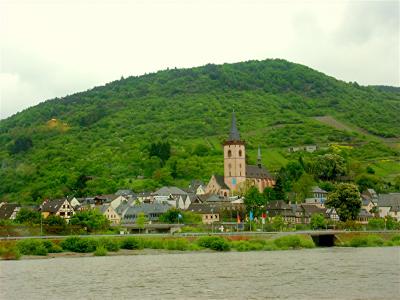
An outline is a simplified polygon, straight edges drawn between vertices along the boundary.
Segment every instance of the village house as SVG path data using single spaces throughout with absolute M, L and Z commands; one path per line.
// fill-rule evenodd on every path
M 310 195 L 311 197 L 305 199 L 305 203 L 309 204 L 313 204 L 318 205 L 322 208 L 325 207 L 324 204 L 327 198 L 328 192 L 324 190 L 317 186 L 314 186 L 311 191 Z
M 40 211 L 43 217 L 43 218 L 47 218 L 48 216 L 53 215 L 58 216 L 64 219 L 68 222 L 70 218 L 74 215 L 74 210 L 71 205 L 69 201 L 66 199 L 57 199 L 53 200 L 45 200 L 40 207 Z
M 121 223 L 135 223 L 138 216 L 141 212 L 146 216 L 147 220 L 153 222 L 157 222 L 160 216 L 168 211 L 172 207 L 168 204 L 154 203 L 141 203 L 141 204 L 130 206 L 123 211 L 122 216 Z
M 121 220 L 121 218 L 114 208 L 110 205 L 101 205 L 103 206 L 98 206 L 97 209 L 109 220 L 111 224 L 120 224 Z
M 223 147 L 224 157 L 224 177 L 213 174 L 206 188 L 206 193 L 214 193 L 224 197 L 231 196 L 235 193 L 239 192 L 247 184 L 257 187 L 261 193 L 267 187 L 271 187 L 276 183 L 266 168 L 262 165 L 261 158 L 261 151 L 258 147 L 258 156 L 257 165 L 248 165 L 246 162 L 246 155 L 245 142 L 241 140 L 239 132 L 237 128 L 235 115 L 233 112 L 230 133 L 228 138 L 224 143 Z
M 167 203 L 173 207 L 183 209 L 184 209 L 189 206 L 184 204 L 187 200 L 188 193 L 177 187 L 171 186 L 164 186 L 153 193 L 154 201 L 154 202 L 163 203 Z M 189 200 L 190 202 L 190 197 Z
M 369 200 L 375 205 L 377 205 L 378 201 L 378 195 L 374 189 L 367 189 L 361 193 L 361 197 L 364 199 L 368 199 Z
M 387 216 L 391 216 L 392 217 L 398 221 L 400 221 L 400 193 L 391 193 L 387 194 L 379 194 L 378 198 L 378 202 L 379 216 L 383 218 Z
M 327 208 L 326 210 L 326 214 L 330 220 L 335 221 L 333 222 L 338 222 L 340 219 L 335 209 L 336 208 Z
M 95 205 L 96 206 L 100 206 L 105 204 L 109 204 L 113 206 L 115 209 L 122 201 L 126 201 L 126 198 L 122 196 L 113 194 L 106 194 L 104 195 L 98 195 L 93 198 Z
M 203 224 L 211 224 L 215 222 L 219 222 L 220 218 L 219 207 L 206 203 L 192 203 L 187 210 L 201 215 Z
M 73 198 L 69 200 L 69 201 L 71 205 L 74 210 L 75 211 L 76 211 L 80 210 L 81 204 L 80 199 L 82 202 L 83 198 L 77 199 L 79 198 L 74 197 Z
M 318 146 L 316 145 L 306 145 L 302 146 L 292 146 L 288 148 L 288 152 L 295 153 L 293 152 L 305 151 L 310 153 L 314 152 L 318 150 Z
M 17 214 L 21 208 L 18 204 L 2 202 L 0 204 L 0 219 L 5 220 L 13 220 L 15 219 Z
M 365 209 L 361 209 L 356 219 L 357 222 L 361 224 L 368 224 L 368 221 L 375 216 L 372 215 L 372 214 Z
M 295 205 L 291 205 L 282 200 L 275 200 L 277 201 L 272 201 L 267 205 L 266 210 L 267 217 L 272 218 L 276 217 L 277 216 L 281 216 L 283 219 L 285 223 L 292 223 L 297 224 L 306 223 L 305 219 L 304 221 L 305 216 L 303 215 L 303 211 Z
M 151 192 L 141 192 L 137 194 L 136 195 L 136 199 L 141 203 L 151 203 L 153 200 L 153 196 Z
M 128 189 L 120 189 L 114 194 L 118 196 L 123 196 L 127 199 L 131 198 L 135 198 L 136 196 L 136 195 L 132 190 Z

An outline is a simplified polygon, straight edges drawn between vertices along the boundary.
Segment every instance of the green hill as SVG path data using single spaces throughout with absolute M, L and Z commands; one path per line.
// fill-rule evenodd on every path
M 183 69 L 173 69 L 119 80 L 87 91 L 46 101 L 0 122 L 0 199 L 28 202 L 47 197 L 57 197 L 78 192 L 90 194 L 114 192 L 117 188 L 150 189 L 163 184 L 186 186 L 190 179 L 197 178 L 207 180 L 212 173 L 222 173 L 221 143 L 227 135 L 231 110 L 235 109 L 241 134 L 246 141 L 250 160 L 254 161 L 258 144 L 263 148 L 263 161 L 273 172 L 299 155 L 288 153 L 287 147 L 308 144 L 317 144 L 323 148 L 333 144 L 344 144 L 353 146 L 344 151 L 348 161 L 359 163 L 363 167 L 371 164 L 378 170 L 378 174 L 390 180 L 400 173 L 398 165 L 400 128 L 400 93 L 387 88 L 360 86 L 356 83 L 346 83 L 304 66 L 281 60 L 265 60 Z M 151 143 L 168 141 L 171 146 L 171 157 L 164 161 L 149 155 Z M 325 122 L 332 119 L 344 126 L 331 125 Z M 320 116 L 330 116 L 321 121 Z

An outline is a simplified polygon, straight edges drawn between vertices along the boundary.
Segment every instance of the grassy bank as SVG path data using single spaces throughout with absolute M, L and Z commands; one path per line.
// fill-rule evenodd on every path
M 219 237 L 221 236 L 183 237 L 120 237 L 84 238 L 72 236 L 62 240 L 29 239 L 16 241 L 0 241 L 0 254 L 3 259 L 18 259 L 22 256 L 46 256 L 53 253 L 78 253 L 88 255 L 103 256 L 116 253 L 122 249 L 124 255 L 129 250 L 138 250 L 134 253 L 141 253 L 145 249 L 153 249 L 165 251 L 258 251 L 268 251 L 315 248 L 316 246 L 310 236 L 306 235 L 290 235 L 276 238 L 269 238 L 242 236 Z M 338 241 L 337 246 L 358 247 L 383 246 L 400 246 L 400 235 L 393 235 L 385 239 L 377 235 L 352 235 L 343 240 Z

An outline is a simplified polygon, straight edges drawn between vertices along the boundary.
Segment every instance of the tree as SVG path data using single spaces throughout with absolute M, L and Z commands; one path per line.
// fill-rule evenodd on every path
M 368 174 L 375 174 L 375 169 L 374 171 L 373 167 L 369 166 L 367 166 L 366 170 Z
M 33 147 L 33 143 L 30 137 L 29 137 L 21 136 L 23 137 L 18 137 L 11 146 L 10 145 L 9 152 L 12 154 L 16 154 L 20 152 L 24 152 L 28 150 Z
M 319 178 L 323 180 L 333 180 L 338 178 L 336 177 L 346 174 L 346 166 L 344 158 L 336 154 L 326 154 L 317 157 L 313 162 L 313 167 L 312 167 L 314 175 Z
M 145 228 L 145 225 L 148 221 L 148 219 L 146 215 L 142 212 L 140 212 L 137 217 L 135 222 L 137 225 L 139 229 L 139 232 Z
M 44 221 L 44 223 L 50 226 L 63 226 L 63 227 L 67 225 L 67 224 L 64 218 L 62 218 L 59 216 L 53 215 L 49 215 Z
M 337 185 L 335 191 L 330 193 L 325 203 L 326 207 L 334 207 L 340 219 L 340 220 L 344 222 L 348 220 L 355 220 L 359 213 L 362 205 L 360 194 L 356 186 L 352 184 L 342 183 Z
M 160 218 L 159 218 L 161 222 L 167 223 L 171 224 L 179 222 L 178 221 L 178 217 L 181 212 L 179 209 L 175 208 L 172 208 L 160 216 Z
M 306 173 L 305 174 L 304 172 L 298 180 L 298 181 L 294 183 L 293 188 L 294 193 L 295 191 L 296 198 L 296 202 L 299 203 L 303 202 L 304 200 L 309 194 L 313 185 L 314 185 L 314 181 L 312 177 Z
M 273 218 L 272 223 L 274 230 L 278 231 L 282 231 L 285 225 L 283 218 L 281 215 L 278 215 Z
M 397 220 L 392 217 L 388 215 L 388 216 L 385 217 L 386 225 L 386 229 L 391 230 L 393 230 L 400 229 L 400 223 L 396 221 Z
M 79 225 L 86 228 L 89 232 L 101 230 L 107 230 L 109 227 L 109 220 L 97 210 L 86 210 L 84 211 L 78 212 L 71 217 L 70 222 L 71 225 Z
M 265 204 L 265 200 L 261 193 L 260 193 L 256 187 L 252 186 L 246 193 L 244 199 L 244 203 L 248 212 L 259 208 L 261 206 Z
M 194 149 L 193 154 L 199 156 L 207 156 L 209 149 L 208 147 L 202 144 L 197 144 Z
M 322 214 L 318 213 L 320 214 L 314 214 L 311 216 L 310 225 L 312 229 L 322 229 L 326 228 L 326 223 L 327 225 L 325 218 Z
M 286 194 L 284 188 L 284 184 L 283 180 L 281 176 L 278 176 L 278 177 L 275 184 L 274 189 L 274 193 L 275 199 L 273 200 L 286 200 Z
M 171 147 L 168 141 L 164 142 L 161 142 L 153 143 L 150 145 L 149 152 L 149 157 L 156 156 L 160 158 L 163 166 L 165 163 L 169 158 L 171 154 Z
M 288 177 L 288 179 L 292 181 L 296 181 L 303 175 L 304 171 L 304 169 L 301 163 L 297 161 L 291 161 L 286 165 L 286 169 L 285 167 Z
M 41 213 L 37 211 L 35 211 L 25 208 L 21 208 L 19 212 L 17 213 L 15 221 L 18 223 L 21 223 L 40 224 L 41 220 Z
M 378 191 L 381 190 L 382 182 L 381 178 L 380 178 L 377 176 L 370 174 L 363 174 L 358 177 L 357 176 L 356 182 L 358 186 L 360 191 L 364 191 L 369 188 L 370 188 L 374 189 Z
M 271 187 L 266 187 L 263 192 L 262 194 L 264 198 L 264 199 L 266 205 L 271 201 L 276 199 L 275 192 L 273 188 Z

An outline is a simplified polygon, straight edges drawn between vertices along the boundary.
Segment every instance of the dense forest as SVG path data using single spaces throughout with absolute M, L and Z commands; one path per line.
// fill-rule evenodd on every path
M 353 177 L 372 173 L 390 183 L 400 174 L 399 154 L 400 122 L 400 91 L 395 88 L 379 86 L 367 87 L 341 81 L 302 65 L 276 59 L 275 60 L 251 61 L 233 64 L 213 65 L 187 69 L 171 69 L 136 77 L 124 78 L 90 90 L 46 101 L 0 121 L 0 199 L 28 203 L 68 195 L 89 195 L 114 192 L 119 188 L 130 188 L 137 192 L 171 184 L 185 187 L 193 179 L 208 180 L 212 173 L 222 173 L 223 162 L 221 144 L 228 134 L 231 111 L 235 109 L 242 137 L 246 140 L 249 162 L 255 162 L 257 145 L 262 147 L 264 164 L 275 174 L 290 161 L 331 153 L 342 154 Z M 315 153 L 288 153 L 287 147 L 314 144 L 321 149 Z M 328 116 L 333 123 L 321 122 L 321 116 Z

